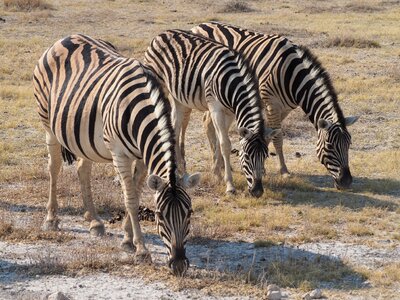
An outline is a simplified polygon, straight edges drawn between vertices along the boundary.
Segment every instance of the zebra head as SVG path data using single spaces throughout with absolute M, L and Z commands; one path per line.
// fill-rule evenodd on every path
M 265 172 L 264 167 L 264 162 L 268 154 L 268 145 L 267 141 L 280 132 L 280 129 L 275 129 L 265 128 L 264 136 L 261 134 L 257 134 L 244 127 L 238 129 L 240 137 L 241 150 L 239 152 L 241 166 L 246 178 L 250 194 L 257 198 L 262 196 L 263 192 L 262 178 Z
M 335 186 L 338 189 L 345 189 L 349 188 L 352 182 L 352 176 L 349 168 L 348 155 L 349 149 L 351 142 L 351 137 L 346 127 L 355 123 L 358 119 L 358 117 L 348 117 L 344 119 L 346 126 L 342 126 L 339 122 L 335 123 L 321 118 L 318 122 L 318 133 L 317 154 L 320 161 L 327 169 L 333 177 Z
M 148 186 L 155 192 L 156 208 L 156 219 L 157 229 L 167 249 L 169 258 L 168 265 L 174 275 L 183 275 L 189 267 L 189 262 L 186 256 L 185 245 L 188 237 L 190 224 L 190 219 L 192 212 L 191 200 L 189 196 L 185 191 L 186 188 L 192 188 L 198 184 L 200 180 L 200 174 L 197 173 L 190 176 L 186 175 L 176 184 L 173 185 L 156 175 L 150 175 L 147 181 Z

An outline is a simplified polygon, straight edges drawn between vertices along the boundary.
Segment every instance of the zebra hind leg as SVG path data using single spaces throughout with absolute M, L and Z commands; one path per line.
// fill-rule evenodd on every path
M 59 220 L 57 216 L 58 205 L 57 200 L 57 182 L 58 176 L 62 166 L 61 146 L 54 135 L 47 132 L 46 135 L 46 142 L 49 155 L 48 166 L 49 175 L 50 179 L 49 190 L 49 197 L 47 205 L 47 215 L 44 222 L 43 227 L 44 230 L 58 230 Z
M 224 164 L 222 156 L 218 139 L 216 135 L 215 129 L 209 112 L 208 111 L 204 113 L 203 118 L 203 124 L 209 143 L 212 155 L 212 169 L 214 174 L 220 182 L 223 179 L 222 174 L 223 169 L 224 171 Z
M 273 144 L 278 156 L 279 162 L 279 170 L 280 174 L 284 177 L 288 177 L 291 175 L 290 174 L 286 165 L 285 160 L 283 153 L 283 136 L 282 132 L 279 132 L 273 139 Z
M 90 231 L 91 235 L 97 236 L 101 236 L 105 234 L 105 228 L 103 223 L 101 219 L 98 215 L 94 206 L 92 198 L 90 179 L 91 175 L 92 162 L 88 160 L 82 159 L 78 159 L 77 170 L 81 187 L 82 196 L 84 205 L 86 210 L 85 217 L 90 223 Z

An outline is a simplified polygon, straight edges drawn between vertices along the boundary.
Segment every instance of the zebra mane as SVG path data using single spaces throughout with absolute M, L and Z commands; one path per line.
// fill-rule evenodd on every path
M 148 84 L 150 92 L 150 99 L 155 107 L 154 112 L 158 120 L 158 126 L 160 130 L 160 141 L 163 143 L 162 150 L 168 153 L 170 158 L 169 165 L 170 173 L 168 174 L 171 185 L 175 186 L 177 182 L 176 181 L 177 167 L 175 151 L 175 136 L 174 131 L 172 126 L 171 115 L 171 107 L 169 102 L 166 98 L 164 94 L 160 85 L 155 76 L 150 69 L 142 65 L 144 71 L 148 80 Z
M 250 99 L 252 103 L 251 104 L 258 109 L 260 117 L 260 121 L 259 121 L 257 129 L 257 133 L 263 134 L 264 131 L 263 126 L 264 124 L 262 112 L 262 106 L 259 88 L 259 84 L 258 79 L 254 71 L 250 66 L 247 60 L 243 56 L 242 54 L 231 49 L 232 52 L 233 50 L 238 58 L 238 64 L 240 69 L 240 73 L 244 79 L 244 83 L 248 87 L 250 83 L 253 88 L 257 90 L 257 92 Z
M 189 35 L 209 42 L 227 49 L 231 52 L 235 54 L 240 72 L 244 79 L 244 83 L 248 86 L 250 82 L 251 85 L 258 90 L 259 83 L 255 72 L 248 62 L 244 57 L 243 54 L 229 46 L 199 34 L 197 34 L 191 31 L 181 30 L 177 30 L 175 31 L 183 32 Z M 257 130 L 259 132 L 263 132 L 263 126 L 262 111 L 261 100 L 259 90 L 256 94 L 251 98 L 253 106 L 257 107 L 259 111 L 261 118 Z M 223 24 L 219 23 L 215 22 L 215 24 Z
M 329 74 L 322 65 L 318 59 L 308 48 L 304 46 L 298 45 L 296 50 L 300 57 L 303 61 L 308 60 L 311 64 L 312 67 L 311 72 L 315 72 L 315 79 L 322 78 L 323 84 L 328 92 L 332 102 L 335 113 L 336 112 L 339 122 L 344 129 L 346 126 L 345 117 L 339 105 L 336 91 L 332 83 L 331 78 Z

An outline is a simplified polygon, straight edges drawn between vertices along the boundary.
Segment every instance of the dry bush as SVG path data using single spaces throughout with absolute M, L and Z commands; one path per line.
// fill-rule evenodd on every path
M 388 69 L 388 74 L 389 78 L 393 79 L 394 82 L 399 83 L 400 81 L 400 66 L 395 64 Z
M 343 11 L 346 11 L 360 13 L 369 13 L 378 12 L 383 10 L 383 7 L 380 5 L 371 5 L 360 3 L 350 3 L 352 4 L 347 4 L 343 9 Z
M 333 37 L 335 38 L 331 38 L 326 41 L 324 46 L 329 48 L 334 47 L 356 48 L 379 48 L 381 47 L 379 43 L 378 42 L 365 39 L 361 38 L 345 37 Z
M 235 1 L 231 3 L 227 3 L 219 12 L 222 13 L 236 13 L 251 12 L 255 10 L 249 6 L 246 2 L 242 1 Z
M 4 0 L 4 7 L 9 10 L 24 11 L 31 11 L 35 9 L 39 9 L 43 10 L 48 9 L 53 9 L 52 5 L 42 0 Z

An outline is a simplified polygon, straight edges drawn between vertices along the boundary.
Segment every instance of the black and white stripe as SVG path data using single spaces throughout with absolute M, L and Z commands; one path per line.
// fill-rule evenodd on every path
M 50 193 L 45 228 L 56 229 L 58 223 L 56 214 L 57 210 L 56 189 L 57 178 L 61 165 L 61 154 L 71 162 L 75 157 L 79 158 L 78 169 L 84 203 L 91 221 L 91 233 L 104 234 L 104 226 L 94 207 L 90 190 L 90 171 L 92 162 L 112 162 L 120 177 L 128 216 L 124 222 L 125 234 L 123 246 L 128 249 L 136 248 L 136 254 L 142 257 L 148 257 L 149 253 L 145 246 L 138 219 L 139 197 L 146 174 L 150 174 L 148 181 L 149 187 L 156 191 L 155 197 L 157 210 L 162 214 L 166 213 L 164 208 L 173 205 L 180 209 L 170 210 L 161 227 L 168 228 L 170 234 L 162 236 L 174 266 L 187 265 L 185 257 L 176 258 L 171 253 L 175 251 L 184 251 L 184 246 L 188 232 L 191 204 L 190 198 L 183 188 L 187 185 L 176 177 L 175 140 L 170 118 L 170 104 L 163 96 L 150 70 L 146 69 L 136 60 L 121 56 L 111 44 L 82 35 L 72 35 L 57 42 L 42 55 L 34 71 L 34 93 L 37 101 L 39 114 L 46 131 L 46 137 L 49 153 Z M 136 161 L 134 175 L 131 170 L 133 161 Z M 187 177 L 194 183 L 197 177 Z
M 295 108 L 300 106 L 318 131 L 317 153 L 320 160 L 326 167 L 333 177 L 338 188 L 348 188 L 352 181 L 348 163 L 348 152 L 351 140 L 346 127 L 357 121 L 358 117 L 349 117 L 345 118 L 338 103 L 337 96 L 328 74 L 321 65 L 317 59 L 307 48 L 295 45 L 284 37 L 276 35 L 266 35 L 230 25 L 213 22 L 200 24 L 192 29 L 193 33 L 209 38 L 225 45 L 239 52 L 248 60 L 249 64 L 254 70 L 258 80 L 262 100 L 265 105 L 265 109 L 268 126 L 280 129 L 282 120 Z M 282 148 L 282 134 L 280 133 L 273 138 L 273 143 L 279 156 L 281 173 L 287 175 L 288 171 L 284 159 Z
M 154 38 L 145 55 L 145 62 L 159 78 L 166 91 L 174 102 L 173 119 L 176 132 L 180 132 L 183 119 L 193 109 L 204 111 L 210 111 L 212 122 L 217 132 L 217 136 L 209 137 L 214 143 L 219 142 L 225 166 L 225 180 L 227 184 L 227 192 L 234 192 L 229 156 L 231 146 L 228 136 L 228 129 L 234 118 L 242 138 L 243 150 L 246 154 L 241 161 L 247 180 L 250 191 L 253 195 L 259 196 L 263 193 L 261 179 L 264 161 L 267 155 L 264 133 L 264 125 L 257 82 L 255 80 L 245 60 L 235 52 L 220 44 L 181 30 L 169 30 Z M 215 174 L 221 171 L 214 167 Z M 177 150 L 178 155 L 182 152 Z

